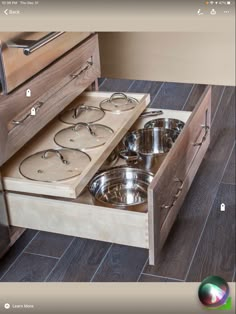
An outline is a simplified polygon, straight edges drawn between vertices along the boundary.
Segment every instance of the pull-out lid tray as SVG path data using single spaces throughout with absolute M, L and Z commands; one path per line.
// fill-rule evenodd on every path
M 68 124 L 63 123 L 58 116 L 34 138 L 12 159 L 3 167 L 2 172 L 5 190 L 23 192 L 44 195 L 72 198 L 76 198 L 86 186 L 93 176 L 99 169 L 110 154 L 133 124 L 148 105 L 150 98 L 148 94 L 126 94 L 138 100 L 137 104 L 130 110 L 120 112 L 119 114 L 113 112 L 105 111 L 105 116 L 96 123 L 112 128 L 113 132 L 107 141 L 102 145 L 92 149 L 85 150 L 85 152 L 91 159 L 80 174 L 72 178 L 66 180 L 55 182 L 49 182 L 35 181 L 24 177 L 20 172 L 19 167 L 26 158 L 38 152 L 55 149 L 57 150 L 62 148 L 55 143 L 54 138 L 56 134 L 63 129 L 68 128 Z M 73 102 L 73 106 L 84 104 L 90 106 L 99 107 L 100 102 L 112 95 L 112 93 L 105 92 L 85 92 Z

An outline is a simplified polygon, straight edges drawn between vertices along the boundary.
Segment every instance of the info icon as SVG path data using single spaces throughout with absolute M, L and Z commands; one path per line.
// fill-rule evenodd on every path
M 229 293 L 230 293 L 228 284 L 227 283 L 223 278 L 216 276 L 210 276 L 203 280 L 200 286 L 199 285 L 198 295 L 199 299 L 206 309 L 215 310 L 213 309 L 220 310 L 230 310 L 231 308 L 231 297 L 229 297 Z

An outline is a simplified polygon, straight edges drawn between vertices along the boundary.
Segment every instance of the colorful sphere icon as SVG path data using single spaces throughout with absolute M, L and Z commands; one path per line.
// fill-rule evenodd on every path
M 222 306 L 227 301 L 229 294 L 229 287 L 227 283 L 223 278 L 216 276 L 210 276 L 203 280 L 200 286 L 199 285 L 198 296 L 201 302 L 205 307 L 212 308 L 216 308 Z

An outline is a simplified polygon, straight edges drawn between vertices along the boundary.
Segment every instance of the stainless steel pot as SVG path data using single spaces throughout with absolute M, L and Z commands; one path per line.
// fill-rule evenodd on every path
M 165 129 L 166 130 L 172 130 L 176 133 L 175 134 L 176 139 L 183 128 L 185 124 L 183 121 L 177 119 L 167 118 L 158 118 L 147 122 L 144 126 L 144 128 L 156 128 L 156 127 Z
M 124 166 L 115 167 L 103 172 L 101 172 L 94 177 L 91 181 L 89 185 L 89 190 L 93 197 L 93 200 L 96 205 L 134 211 L 145 212 L 147 211 L 147 189 L 153 178 L 153 174 L 141 169 Z
M 165 130 L 161 128 L 151 128 L 149 129 L 141 129 L 129 133 L 124 137 L 122 143 L 125 150 L 121 150 L 119 154 L 121 158 L 125 159 L 129 165 L 131 164 L 139 168 L 155 173 L 159 168 L 164 159 L 171 148 L 174 142 L 175 138 L 175 132 L 172 130 Z

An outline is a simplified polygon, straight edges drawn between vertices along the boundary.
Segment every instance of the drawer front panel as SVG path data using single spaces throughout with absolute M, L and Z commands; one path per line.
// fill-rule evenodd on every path
M 102 207 L 92 205 L 80 204 L 76 202 L 68 201 L 64 201 L 10 193 L 6 193 L 6 197 L 9 215 L 10 224 L 15 226 L 40 230 L 68 235 L 81 237 L 98 240 L 139 247 L 148 248 L 148 220 L 147 213 L 141 213 Z
M 1 104 L 0 109 L 1 129 L 0 133 L 5 134 L 4 140 L 0 142 L 0 165 L 9 158 L 60 112 L 96 79 L 100 74 L 100 66 L 97 34 L 95 35 L 80 46 L 72 51 L 66 56 L 61 59 L 34 78 L 29 83 L 25 84 L 8 96 L 0 96 Z M 31 97 L 25 97 L 25 93 L 27 89 L 31 89 Z M 35 108 L 36 114 L 31 116 L 31 108 Z
M 18 86 L 37 73 L 75 46 L 91 34 L 87 32 L 69 32 L 39 33 L 41 32 L 33 33 L 26 32 L 24 33 L 1 33 L 0 36 L 1 41 L 0 48 L 0 73 L 3 90 L 3 93 L 6 94 L 10 92 Z
M 156 175 L 148 190 L 149 214 L 150 258 L 150 264 L 154 264 L 158 252 L 163 245 L 178 213 L 189 188 L 209 145 L 210 137 L 211 102 L 211 88 L 208 86 L 191 115 L 183 130 L 165 159 L 160 170 Z

